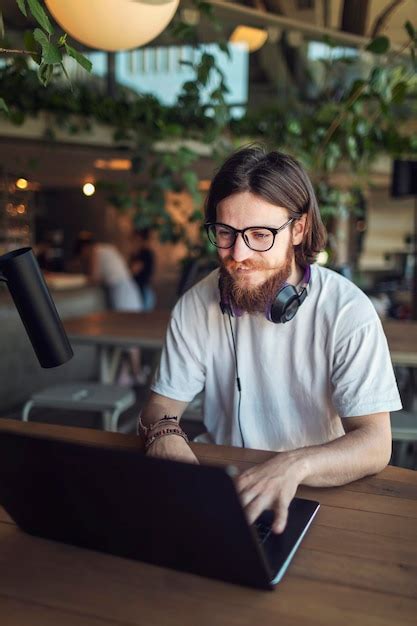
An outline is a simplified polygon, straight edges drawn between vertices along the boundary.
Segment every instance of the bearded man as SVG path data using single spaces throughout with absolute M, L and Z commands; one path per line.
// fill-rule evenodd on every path
M 307 174 L 293 158 L 278 152 L 267 153 L 261 148 L 249 146 L 231 156 L 214 177 L 206 202 L 206 229 L 211 242 L 217 247 L 221 266 L 183 295 L 173 311 L 160 364 L 151 388 L 151 394 L 139 420 L 139 434 L 143 437 L 148 455 L 197 462 L 178 421 L 193 397 L 204 389 L 204 424 L 213 443 L 277 451 L 272 459 L 240 474 L 235 482 L 250 523 L 255 521 L 264 509 L 274 510 L 274 532 L 282 532 L 286 524 L 288 507 L 300 483 L 316 487 L 340 485 L 383 470 L 391 457 L 390 411 L 402 408 L 380 319 L 365 294 L 344 277 L 313 263 L 325 243 L 325 233 L 314 192 Z

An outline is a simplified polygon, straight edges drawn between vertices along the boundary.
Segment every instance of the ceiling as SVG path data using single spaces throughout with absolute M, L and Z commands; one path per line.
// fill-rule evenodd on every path
M 330 29 L 335 37 L 349 38 L 361 45 L 372 33 L 385 34 L 399 45 L 405 40 L 403 23 L 417 14 L 417 0 L 245 0 L 233 1 L 211 0 L 227 34 L 238 24 L 261 26 L 273 25 L 287 29 L 298 29 L 308 38 Z M 39 183 L 43 188 L 54 187 L 78 187 L 88 180 L 104 179 L 108 181 L 132 180 L 132 173 L 97 170 L 94 166 L 95 159 L 121 158 L 120 150 L 106 146 L 69 145 L 64 143 L 2 137 L 0 129 L 0 148 L 3 164 L 9 172 L 18 176 L 24 176 Z M 19 38 L 24 29 L 28 28 L 28 20 L 20 13 L 15 0 L 0 0 L 0 8 L 3 14 L 7 34 Z M 199 26 L 200 40 L 214 41 L 216 34 L 202 17 Z M 272 56 L 266 50 L 250 63 L 267 66 L 266 56 Z M 154 41 L 154 45 L 173 43 L 165 33 Z M 210 176 L 210 162 L 205 158 L 205 171 L 200 173 L 203 178 Z M 190 7 L 189 0 L 181 0 L 180 12 Z M 256 72 L 251 65 L 251 75 L 256 77 Z

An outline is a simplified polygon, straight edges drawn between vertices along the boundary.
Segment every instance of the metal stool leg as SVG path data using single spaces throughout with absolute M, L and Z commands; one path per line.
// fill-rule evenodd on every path
M 102 414 L 102 424 L 103 430 L 113 432 L 117 432 L 117 426 L 118 420 L 122 410 L 118 408 L 113 411 L 104 411 Z
M 32 400 L 28 400 L 30 401 L 27 401 L 23 408 L 22 415 L 22 421 L 28 421 L 30 412 L 32 407 L 33 407 L 34 403 Z
M 118 431 L 118 420 L 121 413 L 121 409 L 116 409 L 111 416 L 110 421 L 110 429 L 113 433 Z

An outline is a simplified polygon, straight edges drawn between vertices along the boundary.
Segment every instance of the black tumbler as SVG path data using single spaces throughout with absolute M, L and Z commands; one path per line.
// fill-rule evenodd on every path
M 59 366 L 72 358 L 73 352 L 40 268 L 31 248 L 27 247 L 12 251 L 0 257 L 0 279 L 6 282 L 17 309 L 41 366 L 47 368 Z

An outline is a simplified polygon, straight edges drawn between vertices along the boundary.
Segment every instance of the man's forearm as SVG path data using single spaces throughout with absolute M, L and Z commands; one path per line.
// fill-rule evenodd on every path
M 374 422 L 349 431 L 343 436 L 326 444 L 299 449 L 293 452 L 299 462 L 301 479 L 300 483 L 310 486 L 317 487 L 335 486 L 345 484 L 371 474 L 377 473 L 383 469 L 389 461 L 391 453 L 391 434 L 389 424 L 389 415 L 381 414 L 381 420 L 378 424 L 379 415 L 373 415 Z
M 141 413 L 138 425 L 138 433 L 143 439 L 146 453 L 151 456 L 155 457 L 178 460 L 191 463 L 198 463 L 198 461 L 188 444 L 188 439 L 184 432 L 174 419 L 170 420 L 169 418 L 176 418 L 180 419 L 188 403 L 174 400 L 158 394 L 151 392 L 149 399 Z
M 141 421 L 146 426 L 150 426 L 160 420 L 167 415 L 173 417 L 181 418 L 182 415 L 188 403 L 176 400 L 151 392 L 147 402 L 141 413 Z
M 381 413 L 350 418 L 344 422 L 346 434 L 335 440 L 322 445 L 312 446 L 279 453 L 265 462 L 245 470 L 237 479 L 237 488 L 250 523 L 254 522 L 264 509 L 270 508 L 274 511 L 273 531 L 280 533 L 285 529 L 288 513 L 288 507 L 300 484 L 316 487 L 329 487 L 345 484 L 371 474 L 381 471 L 389 461 L 391 449 L 391 437 L 389 413 Z

